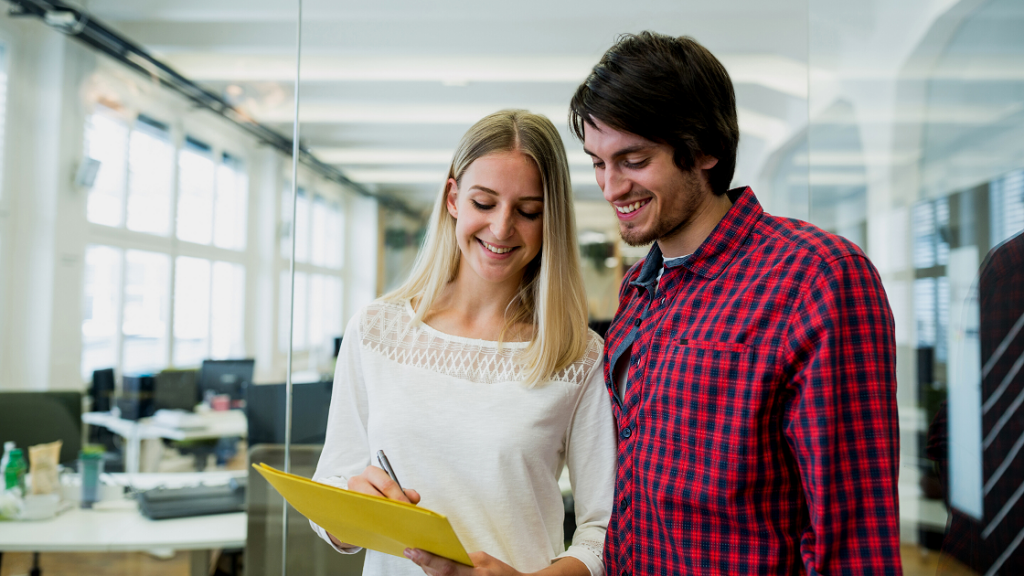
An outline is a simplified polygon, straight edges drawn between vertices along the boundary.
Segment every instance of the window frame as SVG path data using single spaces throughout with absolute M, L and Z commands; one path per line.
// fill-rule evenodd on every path
M 248 292 L 252 258 L 248 233 L 249 208 L 252 204 L 253 189 L 249 171 L 252 165 L 249 155 L 239 148 L 216 141 L 208 144 L 213 162 L 214 198 L 211 204 L 211 218 L 215 218 L 216 202 L 217 172 L 227 157 L 234 161 L 232 168 L 244 177 L 245 189 L 241 195 L 246 211 L 242 220 L 240 249 L 216 247 L 212 233 L 209 245 L 179 239 L 177 222 L 180 198 L 181 155 L 190 141 L 206 142 L 199 129 L 195 135 L 186 122 L 162 122 L 159 115 L 139 114 L 129 118 L 123 113 L 98 104 L 84 116 L 82 142 L 86 139 L 89 122 L 94 114 L 103 114 L 122 122 L 127 129 L 124 150 L 125 155 L 121 218 L 118 227 L 91 222 L 83 211 L 82 217 L 86 225 L 85 246 L 106 246 L 120 251 L 120 271 L 115 298 L 116 321 L 114 364 L 115 373 L 123 375 L 125 338 L 124 326 L 125 290 L 127 278 L 127 251 L 135 250 L 167 255 L 170 263 L 166 289 L 168 315 L 163 331 L 165 367 L 174 367 L 175 349 L 174 321 L 175 317 L 175 293 L 178 257 L 190 257 L 208 261 L 211 269 L 220 261 L 241 267 L 243 291 Z M 127 209 L 130 186 L 130 140 L 141 116 L 147 124 L 159 123 L 167 127 L 168 140 L 173 150 L 170 189 L 168 234 L 162 235 L 129 229 Z M 253 356 L 244 336 L 248 316 L 245 312 L 250 295 L 244 292 L 242 307 L 243 356 Z M 207 327 L 206 350 L 207 358 L 212 352 L 212 311 L 208 311 L 211 320 Z M 83 302 L 85 297 L 83 280 L 79 293 Z M 83 371 L 83 358 L 79 358 L 79 373 Z M 212 273 L 208 290 L 212 299 Z M 79 322 L 80 330 L 84 319 L 84 309 Z M 82 374 L 83 380 L 88 381 L 89 374 Z

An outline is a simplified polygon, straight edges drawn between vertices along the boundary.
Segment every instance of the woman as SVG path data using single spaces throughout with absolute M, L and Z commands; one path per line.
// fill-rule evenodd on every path
M 455 573 L 514 574 L 520 571 L 586 576 L 603 574 L 601 552 L 612 503 L 614 476 L 614 432 L 609 399 L 603 383 L 600 338 L 586 327 L 586 301 L 580 273 L 567 162 L 560 137 L 549 119 L 523 111 L 505 110 L 482 119 L 467 132 L 456 150 L 447 180 L 433 210 L 426 240 L 409 279 L 402 287 L 363 308 L 348 325 L 338 363 L 324 449 L 314 477 L 317 481 L 421 505 L 448 517 L 477 568 L 460 566 L 420 550 L 406 550 L 409 560 L 367 550 L 363 574 L 433 574 L 456 566 Z M 563 544 L 563 506 L 557 479 L 565 463 L 572 479 L 578 527 L 568 551 Z M 405 493 L 376 464 L 376 451 L 384 449 Z M 319 534 L 341 552 L 355 551 L 314 525 Z

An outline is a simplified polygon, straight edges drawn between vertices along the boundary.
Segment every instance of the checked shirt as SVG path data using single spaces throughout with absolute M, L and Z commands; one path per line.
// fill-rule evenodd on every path
M 603 555 L 609 575 L 684 574 L 900 574 L 897 480 L 899 447 L 896 403 L 894 321 L 877 272 L 856 245 L 803 222 L 765 214 L 750 188 L 729 191 L 734 206 L 693 255 L 658 276 L 663 260 L 658 245 L 623 278 L 618 311 L 607 333 L 604 370 L 618 428 L 616 497 Z M 613 376 L 617 360 L 629 363 L 624 397 L 619 396 Z

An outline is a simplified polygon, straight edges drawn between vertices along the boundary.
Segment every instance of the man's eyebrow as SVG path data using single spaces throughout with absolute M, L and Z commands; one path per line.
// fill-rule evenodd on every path
M 471 186 L 470 190 L 476 189 L 484 192 L 491 195 L 495 196 L 499 196 L 498 192 L 484 186 L 476 184 L 476 185 Z M 531 196 L 517 199 L 521 202 L 530 201 L 538 201 L 543 202 L 543 196 Z
M 646 151 L 654 147 L 654 144 L 642 143 L 638 144 L 635 144 L 621 149 L 612 154 L 611 158 L 619 157 L 633 153 Z M 595 158 L 600 158 L 598 156 L 584 147 L 584 152 L 589 155 Z

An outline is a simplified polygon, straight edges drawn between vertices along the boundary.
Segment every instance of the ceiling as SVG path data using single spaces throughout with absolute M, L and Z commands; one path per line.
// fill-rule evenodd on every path
M 663 0 L 576 3 L 529 0 L 516 3 L 449 0 L 427 3 L 410 0 L 393 0 L 362 4 L 308 0 L 303 3 L 300 138 L 319 158 L 340 168 L 352 179 L 415 204 L 426 205 L 435 197 L 458 139 L 471 124 L 488 113 L 512 106 L 546 114 L 559 127 L 568 149 L 575 194 L 581 200 L 601 198 L 586 157 L 567 129 L 567 106 L 573 92 L 618 34 L 649 29 L 668 34 L 693 36 L 721 58 L 736 84 L 742 138 L 735 183 L 752 184 L 770 153 L 807 123 L 807 2 L 738 0 L 719 2 Z M 220 93 L 260 121 L 290 136 L 292 126 L 297 3 L 274 0 L 177 0 L 91 0 L 84 8 L 188 77 Z

